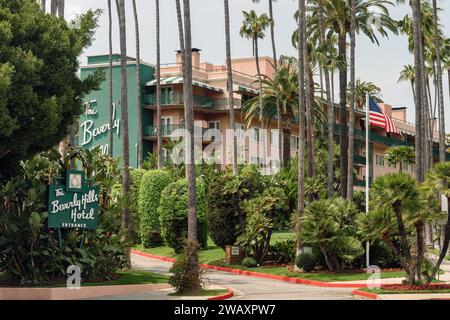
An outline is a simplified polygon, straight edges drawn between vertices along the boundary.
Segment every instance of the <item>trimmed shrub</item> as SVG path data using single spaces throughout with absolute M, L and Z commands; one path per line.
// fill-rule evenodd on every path
M 253 268 L 257 266 L 257 263 L 255 259 L 251 257 L 247 257 L 243 259 L 242 264 L 245 267 L 249 268 Z
M 134 169 L 130 171 L 131 182 L 130 199 L 130 203 L 134 206 L 136 206 L 136 211 L 138 211 L 138 207 L 139 195 L 141 181 L 143 177 L 148 171 L 149 170 L 139 169 Z
M 154 171 L 149 171 L 144 174 L 141 180 L 139 194 L 139 199 L 138 203 L 140 218 L 140 231 L 142 243 L 146 243 L 150 246 L 156 246 L 161 243 L 148 243 L 148 237 L 147 237 L 149 230 L 160 230 L 159 215 L 158 209 L 160 202 L 161 193 L 171 182 L 171 175 L 165 171 L 159 170 L 152 170 Z
M 316 260 L 315 256 L 311 253 L 301 253 L 297 257 L 296 256 L 295 263 L 297 267 L 302 269 L 306 272 L 311 272 L 309 271 L 315 270 L 314 269 L 316 265 Z
M 241 232 L 239 225 L 240 225 L 240 219 L 244 220 L 243 211 L 240 206 L 239 199 L 239 190 L 234 190 L 230 186 L 236 182 L 237 182 L 237 178 L 229 174 L 225 174 L 214 177 L 210 183 L 207 196 L 208 208 L 207 214 L 208 228 L 210 236 L 216 245 L 224 249 L 226 245 L 234 245 Z
M 188 224 L 188 203 L 187 180 L 181 179 L 167 186 L 162 192 L 160 200 L 160 205 L 158 209 L 162 234 L 167 244 L 174 249 L 176 253 L 180 253 L 183 249 L 184 243 L 187 238 Z M 198 232 L 197 239 L 199 244 L 202 248 L 206 248 L 207 244 L 206 204 L 205 187 L 202 179 L 197 179 L 196 189 Z
M 145 248 L 153 248 L 158 246 L 162 244 L 163 242 L 162 235 L 161 237 L 161 232 L 158 230 L 152 229 L 148 229 L 145 234 L 142 235 L 142 243 Z
M 274 256 L 277 260 L 278 265 L 279 264 L 285 264 L 294 262 L 296 254 L 296 241 L 294 240 L 287 240 L 285 241 L 277 242 L 272 246 L 270 248 L 269 253 Z

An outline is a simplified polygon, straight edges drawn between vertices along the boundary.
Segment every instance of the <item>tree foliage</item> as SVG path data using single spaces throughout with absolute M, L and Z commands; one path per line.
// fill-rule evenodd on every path
M 80 28 L 69 28 L 64 19 L 42 13 L 36 2 L 27 0 L 0 0 L 0 162 L 0 175 L 11 174 L 18 166 L 19 160 L 49 149 L 55 145 L 68 134 L 68 129 L 82 112 L 82 97 L 98 86 L 103 77 L 101 73 L 96 73 L 84 80 L 80 79 L 77 74 L 79 67 L 79 58 L 85 48 L 91 45 L 94 38 L 94 32 L 97 27 L 99 12 L 89 11 L 81 17 Z

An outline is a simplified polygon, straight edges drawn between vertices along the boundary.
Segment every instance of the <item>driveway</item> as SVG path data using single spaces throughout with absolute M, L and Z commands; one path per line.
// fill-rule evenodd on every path
M 229 300 L 330 300 L 347 300 L 354 299 L 351 294 L 352 288 L 326 288 L 287 283 L 287 282 L 265 279 L 222 272 L 207 270 L 206 277 L 209 284 L 214 285 L 232 288 L 236 296 Z M 169 270 L 172 264 L 132 254 L 132 258 L 133 268 L 163 274 L 169 274 Z M 161 291 L 159 297 L 156 292 L 147 293 L 143 293 L 133 296 L 114 297 L 118 299 L 165 299 L 165 293 Z

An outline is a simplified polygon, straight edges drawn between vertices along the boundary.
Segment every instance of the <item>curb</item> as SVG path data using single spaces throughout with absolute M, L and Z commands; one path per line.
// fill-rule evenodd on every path
M 229 291 L 227 293 L 219 296 L 216 296 L 208 298 L 207 300 L 212 301 L 222 300 L 226 300 L 234 296 L 234 291 L 230 288 L 225 288 Z
M 368 287 L 366 283 L 362 284 L 356 283 L 338 283 L 326 282 L 296 278 L 274 275 L 244 270 L 235 269 L 231 268 L 216 266 L 205 264 L 200 264 L 200 268 L 218 271 L 231 273 L 233 274 L 249 276 L 268 279 L 282 281 L 296 284 L 300 284 L 314 286 L 318 287 L 341 288 L 363 288 Z M 132 249 L 132 253 L 145 257 L 162 261 L 175 263 L 176 259 L 164 257 L 144 252 L 138 250 Z
M 378 294 L 374 293 L 365 292 L 360 290 L 353 290 L 351 295 L 358 296 L 369 299 L 374 300 L 378 300 Z

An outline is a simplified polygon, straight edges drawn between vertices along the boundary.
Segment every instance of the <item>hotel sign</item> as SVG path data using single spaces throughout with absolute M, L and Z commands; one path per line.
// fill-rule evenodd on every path
M 56 229 L 80 229 L 95 230 L 97 226 L 99 193 L 98 187 L 94 186 L 88 186 L 85 181 L 84 172 L 80 171 L 67 171 L 65 179 L 65 184 L 53 184 L 49 186 L 48 193 L 48 227 Z

